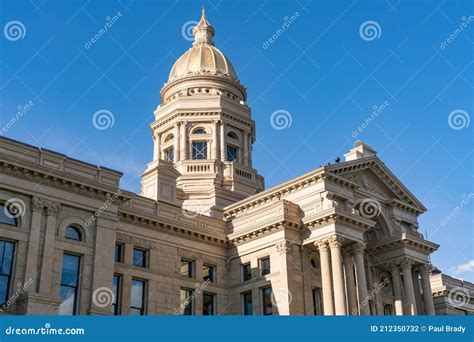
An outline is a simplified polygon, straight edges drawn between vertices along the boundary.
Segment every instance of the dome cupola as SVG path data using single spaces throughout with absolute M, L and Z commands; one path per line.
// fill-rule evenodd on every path
M 193 29 L 194 41 L 192 47 L 185 52 L 175 63 L 172 68 L 167 82 L 161 90 L 161 102 L 165 102 L 183 94 L 187 96 L 196 92 L 201 93 L 223 94 L 236 100 L 245 102 L 246 96 L 245 88 L 240 83 L 234 68 L 231 62 L 219 49 L 214 46 L 213 38 L 215 34 L 215 30 L 207 20 L 204 8 L 203 7 L 201 19 Z

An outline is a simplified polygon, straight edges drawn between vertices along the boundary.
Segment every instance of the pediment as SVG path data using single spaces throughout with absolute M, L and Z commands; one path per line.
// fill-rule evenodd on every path
M 421 203 L 402 183 L 385 165 L 382 161 L 375 156 L 370 157 L 350 161 L 326 166 L 325 169 L 360 186 L 361 190 L 381 199 L 389 201 L 393 200 L 398 204 L 404 204 L 421 213 L 427 210 Z

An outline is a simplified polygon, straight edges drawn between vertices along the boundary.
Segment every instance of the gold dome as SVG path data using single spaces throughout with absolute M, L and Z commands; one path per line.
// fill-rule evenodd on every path
M 229 77 L 237 81 L 237 76 L 233 67 L 229 59 L 218 49 L 214 45 L 212 38 L 215 32 L 212 26 L 208 23 L 203 8 L 202 17 L 199 23 L 194 27 L 193 32 L 195 39 L 193 46 L 178 59 L 173 66 L 169 76 L 168 82 L 188 76 L 199 75 L 212 75 Z

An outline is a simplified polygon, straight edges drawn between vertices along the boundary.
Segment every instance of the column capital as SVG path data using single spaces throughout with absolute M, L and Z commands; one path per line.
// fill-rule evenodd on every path
M 353 257 L 352 256 L 352 253 L 350 249 L 346 248 L 343 248 L 341 251 L 342 256 L 344 259 L 349 258 Z
M 352 249 L 355 255 L 359 254 L 363 254 L 366 248 L 366 243 L 362 242 L 356 242 L 352 245 Z
M 42 212 L 45 206 L 45 200 L 39 197 L 34 196 L 32 199 L 32 210 L 38 212 Z
M 400 267 L 398 263 L 396 262 L 389 262 L 385 264 L 385 265 L 390 272 L 393 273 L 399 273 L 400 271 Z
M 287 240 L 286 240 L 278 242 L 275 246 L 276 248 L 276 249 L 281 256 L 281 254 L 285 254 L 290 251 L 291 251 L 293 244 L 293 243 Z
M 345 239 L 338 235 L 332 235 L 328 240 L 329 245 L 331 249 L 335 248 L 339 248 L 341 247 L 344 240 Z
M 401 262 L 401 266 L 402 270 L 411 270 L 412 266 L 415 264 L 414 260 L 413 260 L 409 258 L 404 258 Z
M 429 274 L 432 268 L 431 264 L 425 263 L 419 265 L 419 268 L 421 272 L 427 272 L 425 273 Z
M 46 201 L 45 205 L 46 207 L 47 215 L 50 216 L 57 216 L 60 206 L 60 204 L 52 201 Z
M 319 251 L 323 251 L 321 250 L 327 251 L 329 248 L 327 242 L 327 240 L 323 239 L 321 240 L 315 241 L 314 244 L 318 249 Z

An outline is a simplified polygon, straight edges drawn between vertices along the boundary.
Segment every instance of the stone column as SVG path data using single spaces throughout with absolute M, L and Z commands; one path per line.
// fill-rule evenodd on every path
M 344 279 L 342 264 L 341 247 L 343 239 L 336 235 L 331 237 L 329 242 L 331 253 L 331 260 L 333 280 L 334 295 L 335 311 L 336 315 L 347 315 L 345 296 Z
M 37 268 L 40 242 L 41 220 L 44 208 L 44 200 L 37 197 L 32 197 L 32 211 L 31 226 L 29 234 L 28 246 L 26 263 L 25 268 L 25 274 L 24 281 L 27 282 L 31 280 L 35 283 L 32 289 L 32 293 L 37 291 L 37 283 L 36 283 L 38 275 Z
M 388 266 L 390 273 L 391 271 L 392 283 L 392 287 L 394 295 L 395 316 L 396 315 L 400 316 L 403 315 L 402 289 L 402 283 L 400 273 L 400 269 L 398 265 L 396 264 L 389 264 Z
M 410 259 L 407 258 L 402 261 L 401 266 L 403 274 L 404 285 L 408 308 L 409 315 L 417 315 L 415 294 L 413 284 L 413 280 L 411 271 L 413 263 L 414 262 Z
M 187 122 L 182 122 L 180 128 L 180 137 L 181 141 L 180 146 L 181 149 L 180 154 L 180 160 L 186 160 L 188 159 L 187 152 L 188 148 L 187 147 Z
M 370 315 L 370 306 L 361 304 L 368 301 L 368 297 L 367 282 L 365 268 L 364 256 L 364 252 L 366 245 L 360 242 L 352 245 L 353 249 L 357 279 L 357 287 L 358 291 L 359 305 L 360 315 Z
M 217 134 L 219 122 L 216 120 L 213 121 L 212 135 L 211 154 L 211 159 L 217 160 L 218 158 L 218 134 Z
M 175 160 L 180 161 L 182 160 L 181 155 L 181 126 L 184 124 L 180 122 L 178 122 L 176 131 L 177 133 L 176 141 L 176 145 L 174 147 Z
M 321 276 L 323 297 L 324 315 L 334 315 L 333 293 L 332 286 L 330 264 L 329 249 L 326 240 L 320 240 L 315 243 L 316 247 L 319 249 L 321 265 Z
M 345 272 L 345 277 L 347 293 L 348 301 L 348 311 L 349 315 L 357 315 L 358 312 L 357 307 L 357 292 L 355 283 L 354 264 L 353 258 L 351 252 L 345 248 L 342 252 Z
M 221 122 L 220 127 L 220 154 L 221 158 L 220 159 L 221 161 L 225 161 L 226 159 L 226 155 L 225 136 L 225 124 L 222 120 Z
M 245 166 L 249 166 L 249 143 L 248 141 L 249 137 L 247 133 L 247 132 L 244 131 L 243 134 L 243 163 Z
M 435 315 L 435 311 L 432 293 L 429 276 L 430 269 L 430 265 L 428 264 L 422 264 L 420 267 L 420 271 L 422 286 L 424 303 L 425 307 L 425 314 L 428 315 Z
M 59 209 L 59 205 L 60 204 L 48 201 L 46 204 L 47 215 L 46 224 L 46 228 L 44 240 L 40 284 L 39 288 L 39 292 L 45 294 L 52 294 L 53 281 L 52 272 L 54 260 L 54 247 L 56 227 L 57 216 Z
M 180 128 L 179 130 L 180 125 L 178 122 L 176 126 L 175 126 L 173 134 L 174 134 L 174 147 L 173 145 L 174 153 L 174 161 L 175 163 L 179 161 L 180 151 L 179 152 L 180 144 Z
M 153 160 L 156 161 L 159 159 L 161 159 L 160 148 L 161 150 L 160 142 L 161 144 L 161 134 L 156 132 L 154 132 L 153 135 L 154 143 Z

